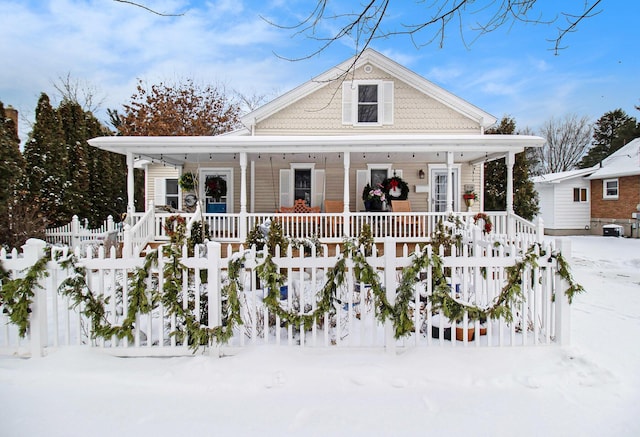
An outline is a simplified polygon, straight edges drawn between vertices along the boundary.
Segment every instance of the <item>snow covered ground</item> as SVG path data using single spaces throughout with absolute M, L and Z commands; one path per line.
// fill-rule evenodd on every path
M 204 436 L 231 433 L 238 435 L 370 436 L 411 435 L 523 436 L 640 436 L 640 240 L 605 237 L 571 237 L 573 252 L 572 273 L 588 292 L 577 297 L 572 308 L 572 347 L 562 348 L 554 346 L 480 349 L 431 347 L 392 355 L 379 351 L 345 351 L 293 350 L 264 347 L 249 348 L 232 357 L 217 359 L 207 357 L 123 359 L 102 355 L 99 351 L 80 348 L 66 348 L 41 359 L 0 358 L 0 436 Z

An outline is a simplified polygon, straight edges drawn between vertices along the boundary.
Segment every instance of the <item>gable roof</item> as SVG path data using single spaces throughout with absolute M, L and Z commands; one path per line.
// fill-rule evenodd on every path
M 594 171 L 587 179 L 602 179 L 612 177 L 618 177 L 640 175 L 640 138 L 636 138 L 623 147 L 606 158 L 602 162 L 602 166 Z
M 355 56 L 334 67 L 255 110 L 241 117 L 242 124 L 249 127 L 254 125 L 318 90 L 335 80 L 347 80 L 349 72 L 366 64 L 370 64 L 405 82 L 414 88 L 455 111 L 475 121 L 484 128 L 491 126 L 496 122 L 497 118 L 466 101 L 440 87 L 371 48 L 367 48 L 359 56 Z
M 565 171 L 564 172 L 550 173 L 533 177 L 532 180 L 534 183 L 538 183 L 557 184 L 569 180 L 576 178 L 581 178 L 587 176 L 595 171 L 597 167 L 592 167 L 585 169 L 580 169 Z

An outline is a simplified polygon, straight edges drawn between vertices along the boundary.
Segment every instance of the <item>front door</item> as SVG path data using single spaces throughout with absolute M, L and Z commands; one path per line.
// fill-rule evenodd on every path
M 201 197 L 204 201 L 203 207 L 205 212 L 210 213 L 233 213 L 233 198 L 232 169 L 202 169 L 199 180 L 203 182 L 200 191 Z
M 437 212 L 447 212 L 447 168 L 434 168 L 431 173 L 431 195 L 432 211 Z M 452 201 L 453 203 L 452 208 L 453 212 L 458 210 L 457 203 L 458 181 L 457 183 L 458 175 L 458 169 L 454 168 L 452 171 Z

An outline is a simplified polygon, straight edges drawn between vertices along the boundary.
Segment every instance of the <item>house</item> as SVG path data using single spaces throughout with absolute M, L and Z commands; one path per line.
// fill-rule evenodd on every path
M 602 226 L 613 223 L 623 226 L 625 235 L 632 236 L 632 226 L 638 223 L 632 214 L 640 212 L 640 138 L 636 138 L 623 147 L 606 158 L 587 178 L 590 183 L 592 204 L 591 209 L 591 228 L 595 233 L 602 234 Z
M 533 178 L 535 188 L 539 195 L 540 215 L 544 221 L 545 233 L 549 235 L 573 235 L 590 233 L 591 219 L 590 182 L 585 178 L 595 170 L 589 168 L 542 175 Z
M 506 157 L 508 171 L 506 212 L 494 216 L 497 228 L 513 233 L 514 227 L 512 170 L 515 155 L 528 147 L 541 147 L 545 140 L 537 136 L 517 135 L 487 135 L 484 130 L 496 122 L 496 118 L 372 49 L 367 49 L 360 55 L 344 62 L 242 117 L 242 128 L 228 134 L 212 137 L 99 137 L 88 141 L 92 146 L 126 155 L 128 166 L 128 213 L 135 223 L 142 215 L 133 211 L 133 168 L 137 165 L 145 166 L 145 197 L 156 205 L 170 205 L 184 212 L 199 204 L 216 239 L 243 242 L 251 227 L 270 218 L 282 207 L 291 207 L 296 199 L 304 199 L 307 206 L 324 209 L 324 200 L 340 200 L 344 206 L 342 216 L 349 225 L 338 232 L 345 235 L 354 234 L 363 223 L 375 224 L 374 236 L 395 235 L 408 241 L 423 239 L 438 218 L 455 212 L 472 217 L 483 209 L 484 162 Z M 374 213 L 367 212 L 362 197 L 364 188 L 395 176 L 401 179 L 417 227 L 403 233 L 394 225 L 392 212 Z M 300 233 L 300 225 L 290 231 L 301 237 L 313 233 L 323 239 L 339 241 L 340 236 L 322 229 L 322 217 L 318 217 L 312 230 Z M 177 181 L 184 173 L 194 173 L 199 182 L 191 192 L 181 189 Z M 470 190 L 480 194 L 478 201 L 470 209 L 464 205 L 463 193 Z M 222 185 L 225 190 L 211 191 L 208 187 Z
M 602 226 L 614 224 L 624 227 L 624 235 L 631 236 L 637 223 L 635 216 L 640 209 L 640 138 L 637 138 L 609 156 L 598 165 L 590 168 L 543 175 L 534 178 L 534 183 L 540 197 L 540 213 L 545 223 L 545 233 L 552 235 L 587 233 L 603 235 Z

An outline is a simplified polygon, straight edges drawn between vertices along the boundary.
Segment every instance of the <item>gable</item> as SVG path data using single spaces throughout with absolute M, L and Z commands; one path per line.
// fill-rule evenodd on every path
M 359 60 L 355 69 L 347 77 L 335 78 L 349 66 L 348 62 L 291 91 L 259 109 L 242 118 L 246 126 L 253 125 L 257 135 L 319 134 L 328 135 L 374 133 L 482 133 L 483 128 L 494 123 L 495 118 L 372 50 L 367 50 Z M 357 108 L 357 86 L 376 83 L 379 89 L 379 118 L 376 123 L 362 124 L 353 121 Z

